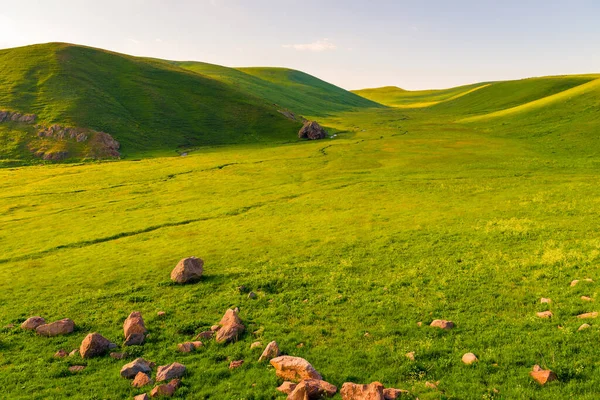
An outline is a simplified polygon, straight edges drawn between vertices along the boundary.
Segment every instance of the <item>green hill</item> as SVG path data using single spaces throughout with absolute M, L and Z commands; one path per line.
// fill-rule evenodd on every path
M 338 112 L 362 108 L 378 108 L 383 106 L 310 75 L 299 71 L 283 68 L 229 68 L 211 64 L 196 62 L 176 62 L 174 64 L 231 85 L 247 94 L 259 97 L 275 105 L 280 109 L 287 109 L 304 116 L 322 117 Z
M 266 101 L 238 90 L 217 80 L 191 72 L 164 61 L 133 57 L 97 49 L 60 43 L 53 43 L 4 50 L 0 50 L 0 109 L 38 115 L 37 123 L 46 127 L 54 124 L 107 132 L 120 142 L 122 155 L 134 156 L 173 152 L 177 148 L 234 143 L 246 143 L 272 141 L 286 141 L 294 138 L 300 124 L 285 117 Z M 32 143 L 38 141 L 35 127 L 17 123 L 0 123 L 0 157 L 11 159 L 31 159 Z M 70 156 L 80 157 L 85 155 L 77 151 L 77 144 L 65 140 L 60 147 L 75 151 Z

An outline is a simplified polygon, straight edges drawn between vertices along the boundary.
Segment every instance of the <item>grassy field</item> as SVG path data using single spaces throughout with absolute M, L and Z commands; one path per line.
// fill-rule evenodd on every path
M 380 381 L 388 387 L 406 388 L 421 399 L 597 398 L 600 373 L 597 346 L 599 327 L 593 319 L 589 330 L 578 332 L 578 314 L 598 310 L 600 246 L 599 187 L 596 182 L 600 166 L 598 87 L 590 76 L 525 80 L 451 91 L 443 98 L 422 96 L 415 103 L 432 102 L 436 104 L 395 107 L 332 112 L 321 121 L 340 132 L 335 139 L 283 144 L 273 142 L 206 147 L 186 157 L 163 157 L 134 161 L 0 168 L 0 326 L 19 323 L 33 314 L 52 320 L 69 317 L 76 321 L 76 332 L 66 337 L 42 338 L 18 328 L 0 328 L 0 381 L 5 399 L 118 399 L 141 393 L 118 375 L 122 365 L 140 355 L 161 365 L 178 360 L 189 369 L 175 398 L 214 399 L 280 399 L 273 369 L 257 362 L 260 351 L 250 349 L 251 342 L 277 340 L 284 353 L 304 357 L 331 383 Z M 124 318 L 133 310 L 142 311 L 151 335 L 143 346 L 128 348 L 128 360 L 52 358 L 57 349 L 74 350 L 88 332 L 97 331 L 120 345 Z M 176 345 L 218 322 L 227 308 L 238 306 L 247 331 L 238 343 L 220 346 L 209 340 L 201 351 L 186 355 L 176 352 Z M 195 285 L 171 285 L 168 275 L 179 259 L 192 255 L 205 259 L 205 278 Z M 541 388 L 527 375 L 535 363 L 554 370 L 560 379 Z M 444 332 L 427 326 L 435 318 L 455 321 L 456 329 Z M 463 353 L 474 352 L 481 362 L 468 367 L 460 362 Z M 236 290 L 241 284 L 259 294 L 253 301 Z M 536 318 L 536 312 L 551 309 L 555 316 L 548 320 Z M 75 376 L 66 369 L 75 363 L 88 366 Z M 243 367 L 229 371 L 229 360 L 245 359 Z M 592 278 L 597 282 L 568 286 L 573 279 Z M 439 391 L 425 387 L 425 382 L 439 381 Z M 552 305 L 540 304 L 540 297 L 552 298 Z M 408 351 L 416 352 L 415 362 L 404 357 Z M 581 295 L 591 296 L 595 302 L 582 302 Z M 165 319 L 155 317 L 160 310 L 168 312 Z

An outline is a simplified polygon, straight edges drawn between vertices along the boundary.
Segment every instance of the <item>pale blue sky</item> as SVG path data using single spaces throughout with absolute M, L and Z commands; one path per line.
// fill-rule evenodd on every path
M 195 0 L 102 0 L 0 0 L 0 48 L 55 41 L 83 44 L 130 54 L 178 60 L 197 60 L 229 66 L 283 66 L 302 70 L 348 89 L 394 85 L 409 89 L 440 88 L 475 82 L 546 75 L 600 72 L 600 0 L 526 0 L 516 1 L 456 0 L 452 1 L 418 0 L 411 1 L 355 0 Z

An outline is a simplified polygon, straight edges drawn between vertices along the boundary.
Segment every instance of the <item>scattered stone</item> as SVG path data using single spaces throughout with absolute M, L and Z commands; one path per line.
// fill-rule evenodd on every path
M 196 335 L 194 339 L 196 340 L 201 339 L 210 339 L 214 335 L 214 331 L 210 330 L 209 331 L 205 331 L 200 333 Z
M 138 372 L 133 380 L 131 385 L 134 387 L 139 388 L 144 387 L 144 386 L 153 384 L 152 380 L 146 373 L 142 372 Z
M 414 361 L 415 361 L 415 353 L 414 351 L 412 352 L 406 353 L 405 355 L 409 360 Z
M 38 327 L 45 324 L 46 323 L 45 319 L 39 316 L 35 316 L 29 318 L 21 324 L 21 328 L 27 330 L 34 330 Z
M 540 318 L 546 318 L 544 319 L 550 318 L 554 315 L 553 314 L 551 311 L 545 311 L 541 312 L 537 312 L 536 315 Z
M 68 354 L 65 350 L 61 349 L 53 355 L 55 356 L 53 357 L 58 358 L 64 358 L 68 356 Z
M 238 308 L 234 309 L 228 309 L 223 317 L 219 323 L 221 327 L 217 332 L 216 339 L 217 343 L 224 343 L 233 341 L 237 340 L 238 336 L 245 330 L 245 328 L 238 316 Z
M 257 297 L 256 293 L 252 292 L 251 291 L 248 295 L 248 298 L 251 299 L 255 299 Z
M 593 299 L 591 297 L 587 296 L 581 296 L 581 300 L 586 301 L 593 301 Z
M 409 396 L 410 392 L 406 390 L 392 388 L 388 388 L 383 390 L 384 399 L 387 400 L 396 400 L 403 396 Z
M 259 341 L 255 342 L 253 342 L 250 347 L 251 350 L 258 348 L 261 348 L 262 347 L 262 343 Z
M 582 331 L 591 327 L 589 324 L 585 323 L 581 325 L 578 329 L 578 331 Z
M 78 354 L 79 353 L 79 349 L 75 349 L 73 350 L 69 353 L 69 357 L 72 357 Z
M 125 341 L 125 345 L 138 345 L 142 344 L 145 338 L 145 335 L 147 332 L 143 318 L 140 312 L 134 311 L 128 316 L 123 325 Z
M 316 379 L 307 379 L 309 380 L 304 380 L 299 383 L 288 396 L 287 400 L 318 400 L 327 397 L 333 397 L 337 391 L 337 387 L 325 381 Z
M 572 281 L 571 280 L 570 286 L 572 287 L 576 286 L 579 282 L 580 281 L 576 279 Z
M 180 260 L 176 267 L 172 270 L 171 275 L 171 280 L 178 283 L 188 283 L 198 281 L 201 277 L 203 273 L 203 260 L 195 257 L 188 257 Z
M 189 342 L 181 343 L 177 345 L 178 349 L 178 351 L 185 353 L 189 353 L 203 346 L 203 343 L 199 341 L 195 341 L 193 342 Z
M 298 137 L 301 139 L 305 138 L 311 140 L 322 139 L 327 137 L 327 132 L 315 121 L 307 121 L 303 126 L 298 133 Z
M 166 316 L 166 312 L 162 311 L 158 311 L 160 312 L 157 312 L 157 316 L 161 318 Z
M 535 365 L 529 375 L 537 382 L 541 385 L 545 385 L 547 383 L 558 379 L 556 375 L 553 371 L 549 370 L 543 370 L 539 365 Z
M 417 326 L 420 327 L 422 326 L 422 322 L 420 320 L 418 323 L 417 321 Z
M 283 380 L 298 381 L 308 379 L 315 379 L 322 380 L 321 376 L 308 361 L 300 357 L 286 356 L 280 356 L 270 360 L 270 364 L 274 366 L 276 370 L 276 375 Z
M 145 393 L 138 395 L 134 397 L 134 400 L 149 400 L 149 396 Z
M 163 384 L 156 387 L 151 391 L 151 397 L 155 397 L 162 396 L 169 397 L 173 396 L 180 383 L 180 379 L 173 379 L 167 384 Z
M 147 373 L 147 374 L 151 373 L 151 367 L 149 364 L 149 362 L 142 358 L 138 358 L 133 361 L 123 366 L 120 372 L 121 376 L 128 379 L 133 379 L 140 372 Z
M 545 304 L 551 304 L 552 302 L 550 298 L 541 298 L 540 301 L 540 303 Z
M 425 384 L 426 387 L 432 389 L 436 390 L 438 389 L 439 381 L 435 382 L 432 382 L 426 381 Z
M 103 355 L 109 350 L 110 341 L 98 333 L 91 333 L 86 336 L 83 341 L 79 349 L 80 354 L 82 358 L 90 358 Z
M 292 393 L 295 388 L 296 388 L 297 384 L 289 381 L 284 381 L 277 389 L 278 391 L 288 395 Z
M 385 400 L 383 392 L 385 387 L 379 382 L 374 382 L 370 384 L 356 384 L 349 382 L 345 382 L 342 386 L 340 393 L 343 400 Z
M 472 364 L 478 361 L 478 358 L 472 353 L 465 353 L 462 358 L 462 362 L 468 365 Z
M 599 314 L 598 312 L 588 312 L 590 313 L 586 313 L 578 315 L 578 318 L 582 319 L 586 319 L 597 318 Z
M 164 366 L 159 366 L 157 371 L 156 380 L 158 382 L 165 381 L 171 379 L 177 378 L 181 378 L 185 372 L 186 368 L 185 366 L 177 362 Z
M 78 365 L 74 365 L 76 366 L 71 366 L 67 369 L 72 373 L 77 373 L 83 371 L 86 367 L 87 366 Z
M 244 360 L 239 360 L 235 361 L 232 361 L 229 366 L 229 369 L 234 369 L 240 367 L 244 362 Z
M 441 329 L 448 330 L 454 328 L 455 324 L 451 321 L 443 320 L 435 320 L 429 325 L 432 327 L 436 327 Z
M 124 358 L 125 358 L 125 353 L 115 352 L 111 352 L 110 355 L 111 358 L 120 360 Z
M 258 362 L 268 361 L 280 355 L 280 350 L 276 341 L 271 341 L 266 347 L 259 358 Z
M 75 325 L 71 319 L 66 318 L 61 320 L 53 322 L 49 324 L 45 324 L 37 326 L 36 331 L 37 334 L 50 337 L 72 333 L 74 329 Z

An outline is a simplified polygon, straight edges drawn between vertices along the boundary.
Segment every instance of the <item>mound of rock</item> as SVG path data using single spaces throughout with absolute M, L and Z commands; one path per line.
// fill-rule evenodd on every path
M 171 275 L 171 280 L 178 283 L 188 283 L 198 281 L 201 277 L 203 273 L 203 260 L 195 257 L 188 257 L 180 260 L 176 267 L 172 270 Z
M 300 381 L 310 379 L 322 380 L 322 377 L 308 361 L 300 357 L 286 356 L 280 356 L 270 360 L 270 364 L 276 369 L 276 375 L 281 379 L 291 381 Z
M 216 341 L 219 343 L 223 343 L 235 341 L 239 336 L 245 329 L 245 327 L 242 323 L 238 315 L 239 311 L 236 307 L 236 309 L 228 309 L 223 317 L 219 323 L 220 327 L 217 332 L 216 337 Z
M 144 341 L 147 330 L 145 326 L 144 321 L 140 312 L 134 311 L 128 316 L 123 325 L 125 341 L 125 346 L 134 345 L 141 345 Z
M 322 139 L 327 137 L 327 132 L 315 121 L 307 121 L 303 126 L 298 133 L 298 137 L 302 139 L 307 139 L 311 140 Z
M 82 358 L 90 358 L 103 355 L 109 351 L 111 344 L 111 342 L 98 333 L 91 333 L 86 336 L 82 342 L 80 347 L 79 352 Z
M 40 335 L 49 337 L 68 334 L 73 332 L 75 325 L 73 321 L 68 318 L 67 318 L 47 324 L 39 325 L 36 329 L 36 333 Z

